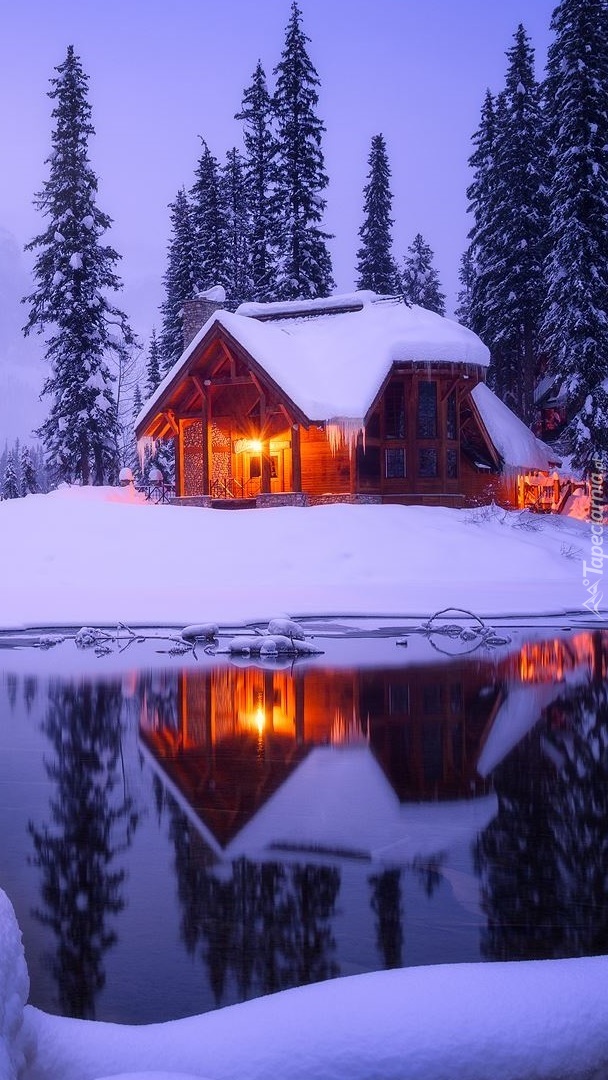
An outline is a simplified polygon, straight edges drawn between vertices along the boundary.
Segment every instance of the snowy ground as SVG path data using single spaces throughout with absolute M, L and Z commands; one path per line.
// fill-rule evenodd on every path
M 535 518 L 495 510 L 459 511 L 426 508 L 328 506 L 315 508 L 225 512 L 150 506 L 126 490 L 66 489 L 0 504 L 0 624 L 5 628 L 117 623 L 172 625 L 206 621 L 228 623 L 273 617 L 281 613 L 424 616 L 449 606 L 467 608 L 482 616 L 572 612 L 595 621 L 586 603 L 583 562 L 592 558 L 590 524 L 570 518 Z M 335 1078 L 398 1080 L 481 1080 L 500 1076 L 502 1080 L 605 1080 L 608 1076 L 608 958 L 410 969 L 359 976 L 306 987 L 193 1018 L 141 1029 L 60 1019 L 23 1006 L 28 984 L 11 906 L 0 891 L 0 1080 L 95 1080 L 102 1077 L 211 1078 L 215 1080 L 331 1080 Z
M 591 561 L 590 523 L 565 517 L 543 517 L 485 508 L 469 511 L 419 507 L 330 505 L 317 507 L 232 511 L 148 505 L 130 490 L 65 488 L 53 493 L 0 503 L 0 626 L 7 627 L 128 623 L 166 625 L 209 620 L 230 623 L 287 614 L 343 614 L 428 615 L 447 606 L 463 607 L 482 615 L 581 611 L 589 595 L 583 583 L 583 560 Z

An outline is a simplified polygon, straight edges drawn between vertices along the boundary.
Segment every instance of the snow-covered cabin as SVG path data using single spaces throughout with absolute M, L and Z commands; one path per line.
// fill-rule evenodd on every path
M 185 351 L 139 414 L 136 423 L 137 439 L 175 439 L 177 497 L 207 505 L 214 500 L 248 499 L 247 505 L 306 504 L 327 500 L 468 505 L 492 498 L 505 505 L 522 505 L 523 474 L 548 475 L 559 461 L 484 384 L 490 353 L 477 336 L 460 324 L 395 298 L 363 292 L 314 300 L 242 305 L 233 313 L 222 309 L 217 289 L 185 305 Z

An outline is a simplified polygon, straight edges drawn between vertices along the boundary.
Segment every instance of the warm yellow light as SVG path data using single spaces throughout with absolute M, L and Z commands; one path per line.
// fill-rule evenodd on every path
M 254 720 L 259 734 L 261 735 L 263 733 L 265 726 L 265 715 L 264 711 L 262 707 L 258 707 L 255 712 L 254 716 Z
M 238 454 L 245 452 L 259 454 L 262 450 L 262 441 L 253 439 L 243 439 L 245 438 L 235 440 L 234 445 L 234 452 Z

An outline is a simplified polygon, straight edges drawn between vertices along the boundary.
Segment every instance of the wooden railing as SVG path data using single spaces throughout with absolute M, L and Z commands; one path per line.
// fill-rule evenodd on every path
M 147 500 L 156 504 L 166 504 L 170 502 L 175 493 L 174 485 L 161 481 L 158 480 L 146 483 L 142 488 Z
M 260 480 L 257 476 L 244 483 L 233 477 L 216 480 L 212 483 L 210 493 L 212 498 L 217 499 L 226 499 L 255 498 L 260 492 Z

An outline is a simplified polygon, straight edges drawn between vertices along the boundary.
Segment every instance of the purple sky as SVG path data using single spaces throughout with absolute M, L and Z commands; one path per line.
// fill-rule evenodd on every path
M 0 79 L 0 141 L 4 166 L 0 171 L 0 228 L 12 234 L 20 247 L 41 228 L 31 197 L 45 179 L 51 132 L 49 79 L 72 43 L 88 75 L 96 136 L 90 143 L 90 159 L 99 179 L 99 205 L 115 219 L 109 240 L 123 256 L 120 270 L 126 287 L 121 303 L 144 339 L 157 319 L 168 234 L 167 205 L 181 185 L 191 185 L 203 135 L 216 157 L 240 142 L 241 126 L 233 117 L 259 57 L 270 79 L 281 52 L 291 0 L 170 0 L 32 0 L 6 5 L 2 20 Z M 501 89 L 505 70 L 505 53 L 521 20 L 537 49 L 537 69 L 543 70 L 553 0 L 300 0 L 310 53 L 321 80 L 319 114 L 327 126 L 324 148 L 329 179 L 326 225 L 335 235 L 332 248 L 338 290 L 352 289 L 370 139 L 378 131 L 385 135 L 392 169 L 395 253 L 400 260 L 414 234 L 420 230 L 433 248 L 451 312 L 455 300 L 458 265 L 469 225 L 466 213 L 467 159 L 485 88 Z

